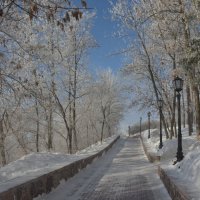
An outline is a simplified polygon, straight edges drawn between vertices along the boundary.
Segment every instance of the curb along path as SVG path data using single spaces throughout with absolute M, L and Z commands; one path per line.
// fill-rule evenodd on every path
M 144 154 L 142 146 L 139 137 L 131 137 L 126 139 L 122 138 L 102 157 L 93 163 L 74 177 L 62 184 L 57 188 L 49 194 L 37 198 L 37 200 L 67 200 L 89 200 L 87 199 L 96 200 L 160 200 L 171 200 L 164 186 L 160 180 L 156 172 L 156 166 L 148 162 Z
M 159 161 L 160 161 L 160 156 L 156 156 L 151 154 L 148 152 L 148 148 L 145 146 L 142 136 L 140 136 L 141 144 L 142 142 L 143 149 L 149 161 L 149 162 L 153 163 Z
M 160 177 L 167 189 L 172 199 L 177 200 L 191 200 L 189 199 L 195 200 L 199 200 L 200 198 L 200 194 L 199 190 L 193 183 L 188 180 L 183 179 L 185 178 L 178 177 L 173 173 L 171 173 L 171 171 L 172 170 L 159 167 L 158 168 L 158 173 Z M 187 182 L 187 186 L 183 183 L 185 183 L 186 180 Z
M 19 177 L 15 178 L 16 182 L 12 182 L 8 181 L 4 183 L 0 183 L 0 200 L 32 200 L 33 198 L 38 196 L 39 194 L 48 193 L 54 188 L 55 188 L 59 185 L 61 180 L 65 179 L 66 180 L 72 177 L 82 169 L 84 168 L 94 160 L 98 157 L 102 156 L 102 154 L 109 150 L 112 146 L 119 138 L 119 135 L 117 138 L 113 140 L 110 144 L 103 149 L 98 152 L 91 154 L 90 156 L 81 158 L 65 166 L 61 167 L 60 167 L 49 172 L 44 173 L 36 177 L 35 176 L 31 176 Z
M 159 176 L 166 188 L 168 192 L 173 200 L 188 200 L 192 199 L 194 200 L 198 200 L 200 199 L 199 196 L 195 196 L 197 193 L 198 195 L 198 189 L 194 186 L 191 187 L 192 183 L 189 183 L 189 180 L 187 189 L 182 183 L 186 180 L 182 179 L 181 179 L 175 176 L 174 176 L 173 172 L 171 175 L 169 168 L 168 170 L 164 168 L 158 164 L 158 170 L 157 172 Z M 147 146 L 140 135 L 141 142 L 145 153 L 149 161 L 149 162 L 153 163 L 157 162 L 161 160 L 160 156 L 156 156 L 148 152 L 148 144 Z

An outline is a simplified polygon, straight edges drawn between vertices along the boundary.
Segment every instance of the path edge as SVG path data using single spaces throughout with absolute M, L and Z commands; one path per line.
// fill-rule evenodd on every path
M 155 156 L 151 154 L 148 152 L 143 140 L 142 136 L 140 134 L 139 138 L 140 136 L 140 140 L 142 144 L 143 149 L 145 153 L 145 154 L 147 157 L 149 161 L 149 162 L 154 163 L 155 162 L 159 162 L 160 160 L 160 156 Z
M 158 168 L 157 172 L 160 178 L 163 183 L 169 194 L 172 199 L 173 200 L 189 200 L 192 198 L 189 198 L 187 194 L 179 187 L 172 181 L 172 177 L 171 179 L 164 170 L 159 165 Z M 150 162 L 152 163 L 160 161 L 160 156 L 154 156 L 149 153 L 146 146 L 145 145 L 142 137 L 140 134 L 140 140 L 142 144 L 143 148 L 143 149 L 149 161 Z
M 120 137 L 121 136 L 117 136 L 110 144 L 100 151 L 92 155 L 74 162 L 61 168 L 55 170 L 46 174 L 40 176 L 24 183 L 20 184 L 0 193 L 0 200 L 31 200 L 39 195 L 46 193 L 46 194 L 50 192 L 52 189 L 57 187 L 60 183 L 60 181 L 64 179 L 65 181 L 73 176 L 78 173 L 81 169 L 85 168 L 88 164 L 92 163 L 93 160 L 101 156 L 110 149 L 113 145 Z
M 160 178 L 165 186 L 168 192 L 172 199 L 173 200 L 189 200 L 192 198 L 189 198 L 187 194 L 179 187 L 172 181 L 172 177 L 171 179 L 164 170 L 159 166 L 158 167 L 158 174 Z

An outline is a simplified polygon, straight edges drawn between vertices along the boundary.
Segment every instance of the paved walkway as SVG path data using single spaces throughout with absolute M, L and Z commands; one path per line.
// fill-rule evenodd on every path
M 75 176 L 64 183 L 64 182 L 57 188 L 49 194 L 36 199 L 39 200 L 169 200 L 171 199 L 168 194 L 158 176 L 156 172 L 157 167 L 154 165 L 148 162 L 146 157 L 144 154 L 139 138 L 135 137 L 131 137 L 129 138 L 122 138 L 102 157 L 94 162 Z

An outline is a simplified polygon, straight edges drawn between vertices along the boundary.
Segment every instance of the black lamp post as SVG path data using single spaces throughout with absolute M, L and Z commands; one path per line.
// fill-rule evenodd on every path
M 160 116 L 160 141 L 159 148 L 160 150 L 163 146 L 162 139 L 162 113 L 163 101 L 164 100 L 160 99 L 158 101 L 159 112 Z
M 141 126 L 142 122 L 142 117 L 140 117 L 140 136 L 141 134 L 141 129 L 142 127 L 141 128 L 142 124 Z
M 179 77 L 177 76 L 173 81 L 173 85 L 175 90 L 177 93 L 178 109 L 178 142 L 177 153 L 176 158 L 177 156 L 177 162 L 181 161 L 184 158 L 182 150 L 182 141 L 181 124 L 181 111 L 180 100 L 181 96 L 180 91 L 182 91 L 183 87 L 183 80 Z
M 151 112 L 149 112 L 147 113 L 148 117 L 148 127 L 149 131 L 148 132 L 148 140 L 150 137 L 150 120 Z

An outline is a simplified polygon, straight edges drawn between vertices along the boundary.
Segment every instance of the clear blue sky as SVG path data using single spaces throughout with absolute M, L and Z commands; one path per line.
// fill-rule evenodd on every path
M 113 72 L 117 73 L 123 65 L 123 59 L 124 55 L 120 54 L 111 56 L 109 55 L 119 51 L 126 45 L 122 40 L 112 35 L 118 30 L 117 23 L 111 20 L 111 15 L 108 10 L 112 8 L 108 0 L 87 0 L 88 5 L 90 8 L 94 8 L 95 13 L 96 11 L 96 16 L 93 23 L 94 23 L 92 33 L 97 42 L 99 47 L 91 50 L 89 60 L 89 68 L 93 70 L 105 68 L 111 68 Z M 128 132 L 128 126 L 139 122 L 140 116 L 142 116 L 144 121 L 147 119 L 146 112 L 138 112 L 136 108 L 129 110 L 125 115 L 120 125 L 123 132 Z
M 99 46 L 99 47 L 91 50 L 90 53 L 90 68 L 106 68 L 110 67 L 114 72 L 118 71 L 122 65 L 123 57 L 123 55 L 112 56 L 109 54 L 113 54 L 115 52 L 119 51 L 124 45 L 122 40 L 117 38 L 113 36 L 114 32 L 117 31 L 117 24 L 111 20 L 111 16 L 109 12 L 110 6 L 110 4 L 108 0 L 87 0 L 88 6 L 95 9 L 93 10 L 96 12 L 96 16 L 94 20 L 94 25 L 92 30 L 92 34 L 93 34 Z

